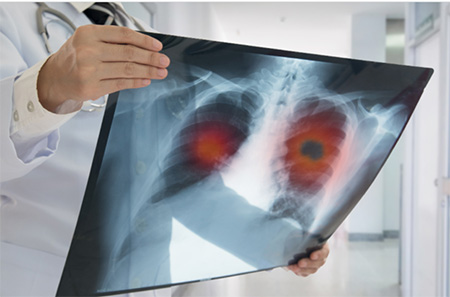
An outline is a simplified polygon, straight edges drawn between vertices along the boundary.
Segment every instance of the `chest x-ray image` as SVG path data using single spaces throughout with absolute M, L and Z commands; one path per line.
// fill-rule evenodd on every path
M 58 291 L 58 296 L 92 296 L 152 289 L 269 269 L 294 263 L 325 243 L 361 198 L 375 178 L 404 129 L 432 73 L 430 69 L 329 57 L 149 33 L 163 42 L 165 53 L 172 61 L 167 78 L 142 89 L 126 90 L 110 95 L 84 200 Z

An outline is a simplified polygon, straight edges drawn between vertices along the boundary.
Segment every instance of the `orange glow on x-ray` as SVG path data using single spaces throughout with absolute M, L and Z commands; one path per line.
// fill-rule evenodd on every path
M 323 184 L 325 180 L 329 178 L 332 173 L 332 165 L 336 160 L 340 152 L 340 146 L 345 136 L 343 129 L 345 121 L 345 116 L 341 113 L 331 110 L 327 110 L 319 113 L 306 115 L 293 123 L 289 130 L 287 139 L 285 143 L 287 150 L 284 156 L 284 160 L 287 170 L 289 183 L 293 188 L 304 191 L 313 192 L 317 191 Z
M 237 129 L 226 123 L 218 122 L 205 122 L 201 123 L 197 123 L 191 135 L 190 148 L 191 156 L 194 162 L 194 165 L 199 169 L 209 171 L 216 169 L 225 163 L 231 156 L 235 154 L 239 147 L 241 141 Z

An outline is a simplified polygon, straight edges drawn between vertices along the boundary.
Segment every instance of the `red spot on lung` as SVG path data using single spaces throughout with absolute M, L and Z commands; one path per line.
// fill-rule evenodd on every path
M 232 156 L 236 153 L 242 140 L 239 131 L 234 127 L 227 123 L 216 121 L 209 121 L 195 124 L 190 132 L 189 150 L 193 164 L 198 169 L 206 171 L 211 171 L 220 167 Z
M 287 169 L 289 185 L 295 189 L 310 192 L 315 192 L 321 188 L 324 182 L 332 174 L 332 168 L 331 166 L 339 154 L 340 150 L 339 148 L 345 136 L 344 127 L 346 120 L 345 115 L 333 109 L 330 109 L 313 114 L 308 113 L 295 121 L 290 127 L 285 145 L 287 149 L 284 159 L 284 163 Z

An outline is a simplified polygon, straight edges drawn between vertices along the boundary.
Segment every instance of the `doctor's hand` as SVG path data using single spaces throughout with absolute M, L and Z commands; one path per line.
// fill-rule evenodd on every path
M 55 112 L 61 104 L 67 100 L 75 100 L 80 108 L 83 101 L 96 99 L 104 95 L 125 89 L 143 87 L 149 85 L 152 79 L 164 79 L 167 75 L 167 71 L 170 61 L 168 57 L 158 52 L 163 48 L 161 42 L 149 36 L 139 33 L 128 28 L 115 26 L 86 25 L 79 27 L 57 52 L 50 56 L 39 72 L 37 84 L 38 96 L 41 103 L 48 111 Z
M 287 268 L 297 275 L 301 276 L 306 277 L 312 274 L 316 273 L 319 268 L 324 265 L 328 256 L 330 251 L 329 247 L 327 242 L 321 249 L 311 253 L 310 257 L 299 260 L 297 264 L 287 266 Z

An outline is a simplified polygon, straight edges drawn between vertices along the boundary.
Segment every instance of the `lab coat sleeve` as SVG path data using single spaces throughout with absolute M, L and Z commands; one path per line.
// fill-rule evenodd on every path
M 0 131 L 0 155 L 1 161 L 0 182 L 17 178 L 26 174 L 41 164 L 48 158 L 55 153 L 59 139 L 58 128 L 74 114 L 60 115 L 52 114 L 44 109 L 40 104 L 37 98 L 36 82 L 38 73 L 45 60 L 42 61 L 31 67 L 28 66 L 21 54 L 20 42 L 14 39 L 13 27 L 9 27 L 10 32 L 6 33 L 2 30 L 0 37 L 2 48 L 0 59 L 1 63 L 0 84 L 1 99 L 0 104 L 1 120 Z

